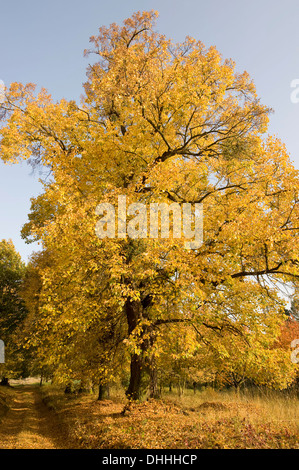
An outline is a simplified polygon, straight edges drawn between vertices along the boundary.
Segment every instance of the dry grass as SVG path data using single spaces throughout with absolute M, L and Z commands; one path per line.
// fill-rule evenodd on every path
M 201 410 L 207 409 L 212 418 L 214 413 L 213 410 L 231 413 L 250 420 L 251 424 L 264 424 L 269 422 L 278 424 L 281 423 L 288 424 L 298 430 L 299 418 L 299 400 L 295 393 L 291 394 L 285 394 L 280 392 L 270 391 L 258 393 L 247 392 L 237 393 L 234 391 L 228 391 L 222 392 L 216 391 L 211 388 L 205 390 L 195 395 L 191 391 L 179 399 L 173 395 L 169 398 L 176 404 L 185 408 L 192 409 L 194 405 L 199 406 Z
M 122 414 L 125 402 L 123 394 L 115 390 L 110 400 L 97 401 L 95 395 L 65 396 L 61 390 L 45 386 L 43 388 L 44 400 L 51 408 L 67 428 L 69 433 L 82 448 L 128 449 L 140 448 L 151 449 L 204 449 L 219 448 L 224 449 L 253 448 L 299 448 L 298 433 L 298 406 L 299 400 L 295 396 L 288 397 L 277 394 L 257 395 L 253 396 L 208 390 L 194 394 L 190 392 L 180 398 L 168 393 L 162 400 L 150 400 L 133 405 L 126 413 Z
M 13 388 L 0 386 L 0 423 L 10 408 L 10 406 L 14 397 L 14 392 Z

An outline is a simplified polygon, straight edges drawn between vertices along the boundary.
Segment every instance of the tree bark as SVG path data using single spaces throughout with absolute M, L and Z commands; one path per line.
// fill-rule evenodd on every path
M 158 370 L 157 372 L 156 362 L 154 358 L 152 358 L 149 368 L 150 376 L 150 398 L 159 398 L 161 394 L 160 392 L 160 388 L 158 386 Z
M 131 355 L 130 374 L 130 378 L 129 385 L 126 391 L 126 395 L 129 400 L 139 400 L 141 396 L 141 390 L 142 378 L 144 370 L 144 366 L 143 349 L 140 354 L 134 353 Z M 133 332 L 142 317 L 142 305 L 140 301 L 133 301 L 128 299 L 125 306 L 128 326 L 128 335 L 130 336 Z
M 103 384 L 100 380 L 99 385 L 98 400 L 100 401 L 105 399 L 106 398 L 110 399 L 110 389 L 109 384 Z
M 66 384 L 64 391 L 65 394 L 71 394 L 72 392 L 72 388 L 70 383 Z
M 135 401 L 141 399 L 141 385 L 143 373 L 143 361 L 141 356 L 137 354 L 133 354 L 131 357 L 130 372 L 130 380 L 128 388 L 126 392 L 126 396 L 131 400 Z
M 9 379 L 7 377 L 3 377 L 0 383 L 1 386 L 9 386 Z
M 99 385 L 98 400 L 100 401 L 104 399 L 104 387 L 100 382 Z

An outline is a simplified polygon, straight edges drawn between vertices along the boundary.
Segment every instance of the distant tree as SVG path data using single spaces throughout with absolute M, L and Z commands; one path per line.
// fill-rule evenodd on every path
M 123 362 L 123 355 L 119 356 L 117 346 L 122 344 L 121 340 L 124 336 L 121 331 L 115 324 L 116 319 L 111 307 L 103 308 L 98 300 L 97 291 L 92 292 L 91 287 L 85 293 L 85 283 L 84 278 L 71 285 L 61 282 L 62 277 L 69 265 L 60 266 L 59 252 L 45 250 L 33 254 L 28 264 L 22 292 L 29 313 L 23 324 L 22 343 L 30 356 L 31 371 L 40 374 L 42 378 L 50 377 L 55 383 L 66 384 L 66 390 L 71 389 L 71 383 L 80 381 L 83 388 L 91 383 L 100 387 L 100 392 L 104 390 L 110 382 L 114 380 L 116 366 Z M 104 284 L 104 274 L 98 273 L 97 285 Z M 48 272 L 55 273 L 49 289 Z M 63 306 L 54 299 L 64 297 Z M 71 259 L 66 257 L 65 262 L 69 263 Z M 76 280 L 76 272 L 73 279 Z
M 2 376 L 2 383 L 6 384 L 10 376 L 24 372 L 24 366 L 21 349 L 18 339 L 18 329 L 26 316 L 27 312 L 24 302 L 21 295 L 21 288 L 26 269 L 25 263 L 22 261 L 21 256 L 17 253 L 11 240 L 2 240 L 0 243 L 0 338 L 5 342 L 5 364 L 1 365 L 0 372 Z
M 290 315 L 282 325 L 280 334 L 277 340 L 277 344 L 282 348 L 288 350 L 291 346 L 291 342 L 296 339 L 299 339 L 299 321 L 297 321 L 296 317 Z

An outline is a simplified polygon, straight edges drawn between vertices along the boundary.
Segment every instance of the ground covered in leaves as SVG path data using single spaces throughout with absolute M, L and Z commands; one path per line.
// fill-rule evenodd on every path
M 299 414 L 299 401 L 296 395 L 290 396 L 276 394 L 265 396 L 251 397 L 209 390 L 195 394 L 191 392 L 184 397 L 178 398 L 174 395 L 167 394 L 161 400 L 149 400 L 134 404 L 123 414 L 125 399 L 116 393 L 108 400 L 98 401 L 95 395 L 66 396 L 60 389 L 44 386 L 42 390 L 44 403 L 50 408 L 75 442 L 77 447 L 95 449 L 99 448 L 112 449 L 243 449 L 269 448 L 278 449 L 299 448 L 298 432 Z
M 148 400 L 125 407 L 126 403 L 123 393 L 118 390 L 113 391 L 109 400 L 98 401 L 94 394 L 64 394 L 62 389 L 48 385 L 41 387 L 37 385 L 25 385 L 18 387 L 0 387 L 0 448 L 37 448 L 142 449 L 259 449 L 299 448 L 299 401 L 296 395 L 273 393 L 254 395 L 219 392 L 209 389 L 194 394 L 190 391 L 180 398 L 173 394 L 166 393 L 161 400 Z
M 54 412 L 53 414 L 43 402 L 39 387 L 30 385 L 15 387 L 0 387 L 0 449 L 71 449 L 73 444 L 77 444 L 71 440 L 71 434 L 65 433 L 63 424 L 58 418 Z

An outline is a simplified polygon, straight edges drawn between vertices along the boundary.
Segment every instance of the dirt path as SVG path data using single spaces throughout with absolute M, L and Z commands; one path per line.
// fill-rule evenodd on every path
M 71 446 L 66 439 L 54 413 L 49 410 L 42 401 L 38 387 L 30 386 L 25 386 L 15 390 L 16 396 L 11 408 L 3 420 L 0 425 L 0 449 L 67 449 Z

